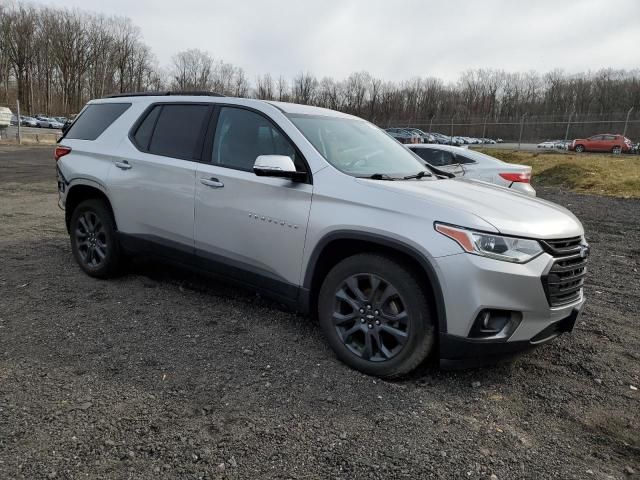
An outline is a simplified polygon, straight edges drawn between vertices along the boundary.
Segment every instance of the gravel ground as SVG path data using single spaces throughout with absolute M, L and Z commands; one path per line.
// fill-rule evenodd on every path
M 587 308 L 574 332 L 517 359 L 512 364 L 461 372 L 446 372 L 427 364 L 409 378 L 395 382 L 380 381 L 349 369 L 335 359 L 316 324 L 250 293 L 160 265 L 136 263 L 118 280 L 102 281 L 89 278 L 74 263 L 57 201 L 51 149 L 0 146 L 0 478 L 143 478 L 306 478 L 637 479 L 640 468 L 640 391 L 640 354 L 639 304 L 640 202 L 543 190 L 541 196 L 570 207 L 584 222 L 593 250 L 586 290 Z

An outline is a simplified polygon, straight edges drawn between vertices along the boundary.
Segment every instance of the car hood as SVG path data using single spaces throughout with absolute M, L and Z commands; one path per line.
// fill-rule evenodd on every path
M 454 178 L 456 179 L 434 180 L 388 181 L 363 180 L 373 188 L 396 192 L 430 204 L 439 204 L 471 214 L 481 218 L 493 226 L 502 234 L 544 239 L 565 238 L 582 235 L 584 231 L 580 221 L 567 209 L 551 202 L 515 192 L 506 188 L 466 178 Z M 448 218 L 441 218 L 441 222 L 447 222 Z

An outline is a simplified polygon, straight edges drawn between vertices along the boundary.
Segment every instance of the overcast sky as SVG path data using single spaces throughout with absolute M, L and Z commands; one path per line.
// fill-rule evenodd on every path
M 514 71 L 536 70 L 544 72 L 557 68 L 575 72 L 605 68 L 640 68 L 640 0 L 481 0 L 398 1 L 380 0 L 116 0 L 35 0 L 39 3 L 130 17 L 141 29 L 144 40 L 152 48 L 162 66 L 166 66 L 177 51 L 193 48 L 205 49 L 215 57 L 244 68 L 249 77 L 268 72 L 290 78 L 302 71 L 340 79 L 355 71 L 365 70 L 385 80 L 402 80 L 417 76 L 434 76 L 449 80 L 456 80 L 460 73 L 469 68 L 493 68 Z

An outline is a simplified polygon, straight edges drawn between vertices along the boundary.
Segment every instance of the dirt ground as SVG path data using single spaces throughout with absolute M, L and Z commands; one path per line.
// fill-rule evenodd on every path
M 51 148 L 0 146 L 0 479 L 81 478 L 98 479 L 257 478 L 626 479 L 640 477 L 640 390 L 640 354 L 640 201 L 539 190 L 539 195 L 568 207 L 583 221 L 593 250 L 585 292 L 588 298 L 585 313 L 574 332 L 523 356 L 511 364 L 462 372 L 445 372 L 427 363 L 408 379 L 389 383 L 362 375 L 337 362 L 315 323 L 247 292 L 160 265 L 135 264 L 118 280 L 102 281 L 89 278 L 74 264 L 57 199 Z

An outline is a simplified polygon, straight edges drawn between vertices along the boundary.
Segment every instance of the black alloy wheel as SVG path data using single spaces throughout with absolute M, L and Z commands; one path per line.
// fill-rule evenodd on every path
M 318 296 L 318 319 L 328 342 L 341 360 L 350 366 L 367 374 L 388 378 L 400 377 L 417 367 L 432 351 L 435 341 L 435 317 L 425 281 L 419 274 L 417 266 L 403 259 L 376 253 L 363 253 L 346 258 L 333 267 L 325 277 Z

